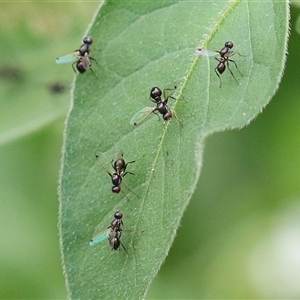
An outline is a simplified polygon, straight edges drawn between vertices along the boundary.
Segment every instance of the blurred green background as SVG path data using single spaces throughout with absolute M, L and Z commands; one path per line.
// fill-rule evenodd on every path
M 300 114 L 299 53 L 300 36 L 295 32 L 295 22 L 300 12 L 300 8 L 292 8 L 291 34 L 286 68 L 282 82 L 276 95 L 260 116 L 244 129 L 214 134 L 206 139 L 203 168 L 197 189 L 185 214 L 173 246 L 165 263 L 149 290 L 147 299 L 268 298 L 300 298 Z M 0 60 L 0 205 L 0 226 L 1 230 L 0 255 L 0 299 L 63 299 L 67 297 L 60 262 L 59 244 L 57 223 L 58 215 L 57 185 L 65 116 L 69 108 L 70 85 L 75 75 L 70 65 L 55 65 L 55 58 L 75 49 L 79 44 L 99 3 L 68 2 L 60 3 L 1 3 L 0 20 L 1 55 Z M 62 84 L 64 90 L 53 92 L 53 84 Z M 92 56 L 97 58 L 97 48 Z

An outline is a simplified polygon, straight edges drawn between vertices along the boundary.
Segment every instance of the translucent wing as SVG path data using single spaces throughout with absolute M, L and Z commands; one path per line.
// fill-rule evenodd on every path
M 110 176 L 111 174 L 108 167 L 104 164 L 102 160 L 103 160 L 103 158 L 99 158 L 101 157 L 97 154 L 95 154 L 96 159 L 99 164 L 105 169 L 103 170 L 107 170 L 106 171 Z
M 79 72 L 82 73 L 86 72 L 91 66 L 89 58 L 87 53 L 85 53 L 85 55 L 78 60 L 76 64 L 76 67 Z
M 86 70 L 90 68 L 91 66 L 91 64 L 88 56 L 87 53 L 85 55 L 81 60 L 83 66 Z
M 224 56 L 226 57 L 230 57 L 239 52 L 232 51 L 228 51 L 227 54 L 226 52 Z
M 59 64 L 69 63 L 74 62 L 74 61 L 79 59 L 80 58 L 80 54 L 77 50 L 76 52 L 71 53 L 60 57 L 56 59 L 56 63 Z
M 204 49 L 198 49 L 197 48 L 196 53 L 201 55 L 204 56 L 209 57 L 218 55 L 219 53 L 215 51 Z
M 110 231 L 110 229 L 106 229 L 106 230 L 96 235 L 91 239 L 89 244 L 91 245 L 89 246 L 92 246 L 101 242 L 107 239 L 108 239 Z
M 136 112 L 135 114 L 132 118 L 130 122 L 131 125 L 136 125 L 140 123 L 141 122 L 154 111 L 156 107 L 145 107 Z
M 175 92 L 177 87 L 175 85 L 174 88 L 168 88 L 163 90 L 163 98 L 164 102 L 167 98 L 172 98 L 174 101 L 175 99 L 173 96 Z

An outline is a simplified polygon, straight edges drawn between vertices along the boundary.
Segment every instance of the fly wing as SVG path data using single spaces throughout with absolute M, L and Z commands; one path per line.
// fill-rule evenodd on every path
M 80 58 L 80 54 L 77 50 L 76 52 L 71 53 L 57 58 L 56 61 L 57 64 L 71 63 Z
M 88 58 L 88 57 L 83 56 L 85 57 L 81 57 L 76 64 L 76 67 L 79 72 L 82 73 L 86 72 L 91 66 L 90 62 Z
M 174 88 L 167 88 L 163 90 L 163 99 L 166 103 L 169 101 L 166 101 L 170 98 L 173 98 L 171 99 L 175 100 L 174 96 L 173 96 L 177 88 L 177 86 L 174 86 Z
M 106 229 L 106 230 L 100 233 L 99 233 L 93 237 L 90 241 L 90 246 L 92 246 L 101 242 L 107 239 L 108 239 L 110 231 L 110 229 Z
M 102 154 L 101 157 L 96 153 L 95 154 L 95 155 L 96 159 L 99 164 L 100 165 L 105 169 L 103 170 L 107 170 L 106 171 L 111 177 L 111 174 L 108 167 L 107 168 L 106 164 L 104 164 L 103 159 L 104 159 Z
M 224 56 L 228 58 L 232 56 L 238 52 L 232 51 L 228 51 L 227 54 L 226 52 Z
M 150 107 L 145 107 L 136 112 L 135 114 L 132 118 L 130 122 L 131 125 L 136 125 L 140 123 L 141 122 L 152 113 L 155 109 L 156 108 Z
M 218 52 L 210 50 L 204 49 L 200 49 L 200 48 L 196 50 L 196 53 L 201 55 L 203 56 L 210 57 L 218 55 Z
M 82 68 L 85 68 L 83 69 L 88 70 L 91 66 L 90 60 L 88 55 L 86 52 L 85 54 L 82 58 L 81 56 L 80 60 Z

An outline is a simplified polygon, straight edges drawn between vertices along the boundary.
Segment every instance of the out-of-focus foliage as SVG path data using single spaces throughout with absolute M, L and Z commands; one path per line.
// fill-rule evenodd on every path
M 70 88 L 74 73 L 70 65 L 58 66 L 54 63 L 56 57 L 74 50 L 79 45 L 98 3 L 23 3 L 1 3 L 0 16 L 0 48 L 2 54 L 0 58 L 0 192 L 0 228 L 1 233 L 0 252 L 0 299 L 48 299 L 66 298 L 66 293 L 60 260 L 57 223 L 58 217 L 57 183 L 61 152 L 62 135 L 65 117 L 69 106 Z

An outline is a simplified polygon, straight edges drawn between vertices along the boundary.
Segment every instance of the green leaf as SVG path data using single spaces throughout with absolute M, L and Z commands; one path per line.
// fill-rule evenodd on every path
M 53 50 L 38 49 L 35 53 L 23 54 L 24 62 L 20 64 L 13 61 L 3 62 L 0 71 L 3 76 L 1 80 L 7 82 L 0 90 L 1 99 L 3 99 L 0 104 L 0 109 L 3 113 L 0 120 L 0 146 L 26 135 L 41 128 L 46 125 L 66 115 L 68 107 L 68 88 L 67 79 L 60 76 L 55 77 L 54 72 L 54 68 L 47 68 L 48 61 L 44 62 L 36 62 L 36 56 L 45 57 L 53 55 Z M 50 90 L 53 84 L 61 84 L 65 91 L 64 95 L 59 93 L 56 94 Z M 46 69 L 48 70 L 46 75 L 44 74 Z
M 271 2 L 232 1 L 211 3 L 207 2 L 167 1 L 145 3 L 122 1 L 122 3 L 107 2 L 96 17 L 89 33 L 94 37 L 94 50 L 91 54 L 101 66 L 93 65 L 95 77 L 90 71 L 78 76 L 75 84 L 73 104 L 67 123 L 60 184 L 60 230 L 64 266 L 70 298 L 112 299 L 138 299 L 144 297 L 149 286 L 164 260 L 174 239 L 180 220 L 197 183 L 202 163 L 203 139 L 212 132 L 245 126 L 264 108 L 276 91 L 283 71 L 287 41 L 289 12 L 287 2 Z M 130 125 L 130 119 L 139 109 L 150 105 L 149 92 L 152 87 L 171 88 L 176 84 L 175 101 L 170 98 L 169 103 L 177 117 L 166 123 L 153 114 L 137 126 Z M 245 56 L 232 56 L 243 76 L 239 75 L 232 62 L 229 66 L 240 84 L 238 86 L 228 70 L 222 74 L 222 89 L 214 70 L 218 62 L 213 58 L 202 57 L 196 54 L 196 48 L 221 49 L 227 41 L 234 41 L 234 50 Z M 117 209 L 123 212 L 124 230 L 121 241 L 129 251 L 110 251 L 107 241 L 92 247 L 88 241 L 96 234 L 109 226 Z M 126 161 L 136 160 L 127 169 L 136 175 L 127 175 L 122 189 L 130 199 L 123 194 L 116 195 L 111 193 L 111 182 L 107 173 L 95 160 L 95 152 L 109 168 L 111 159 L 117 158 L 121 150 Z M 194 230 L 197 235 L 197 214 L 195 214 Z M 140 196 L 135 196 L 130 189 Z
M 31 15 L 30 20 L 35 20 L 41 13 L 44 9 L 48 12 L 54 9 L 46 4 L 39 11 L 35 4 L 31 3 L 26 6 L 20 5 L 16 11 L 11 10 L 10 3 L 6 3 L 2 8 L 1 17 L 5 25 L 0 28 L 0 38 L 2 42 L 0 46 L 1 53 L 7 53 L 0 58 L 0 78 L 2 83 L 0 87 L 0 111 L 2 112 L 0 120 L 0 146 L 23 137 L 65 116 L 68 110 L 69 102 L 69 87 L 70 79 L 73 75 L 71 70 L 58 70 L 54 62 L 56 53 L 58 46 L 49 29 L 48 34 L 40 34 L 33 30 L 38 27 L 29 22 L 20 21 L 21 19 L 20 15 L 24 14 L 29 11 Z M 63 93 L 54 93 L 52 87 L 56 84 L 60 84 L 64 88 Z M 11 26 L 7 26 L 7 11 L 11 11 L 10 17 L 11 19 Z M 44 30 L 48 25 L 38 23 Z

